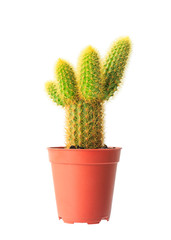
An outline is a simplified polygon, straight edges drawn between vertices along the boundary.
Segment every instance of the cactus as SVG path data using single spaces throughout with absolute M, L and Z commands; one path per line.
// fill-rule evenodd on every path
M 66 109 L 66 146 L 68 149 L 71 145 L 78 146 L 88 149 L 100 148 L 103 146 L 104 136 L 103 122 L 104 120 L 104 112 L 103 108 L 104 102 L 114 95 L 115 91 L 117 91 L 119 85 L 120 85 L 127 62 L 131 48 L 131 43 L 129 37 L 119 39 L 113 43 L 104 61 L 101 63 L 99 54 L 95 49 L 90 46 L 83 50 L 79 59 L 77 73 L 75 74 L 72 66 L 67 62 L 61 59 L 58 60 L 55 69 L 55 74 L 56 80 L 54 81 L 47 82 L 45 86 L 48 94 L 53 101 L 58 105 L 60 105 Z

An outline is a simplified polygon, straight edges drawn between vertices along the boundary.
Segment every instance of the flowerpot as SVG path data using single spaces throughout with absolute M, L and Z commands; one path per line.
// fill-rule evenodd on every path
M 121 148 L 93 149 L 66 149 L 62 147 L 48 147 L 49 158 L 52 166 L 52 170 L 55 192 L 59 219 L 63 219 L 64 222 L 69 223 L 86 223 L 90 224 L 99 223 L 103 219 L 109 220 L 110 216 L 113 194 L 113 193 L 117 164 L 119 160 Z

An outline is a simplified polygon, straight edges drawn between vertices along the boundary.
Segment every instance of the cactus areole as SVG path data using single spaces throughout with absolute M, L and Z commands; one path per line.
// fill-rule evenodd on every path
M 131 43 L 129 37 L 123 37 L 115 41 L 112 45 L 105 58 L 102 61 L 97 50 L 89 46 L 81 52 L 78 63 L 77 72 L 73 68 L 66 60 L 59 59 L 55 67 L 55 80 L 47 82 L 45 86 L 49 96 L 56 104 L 65 108 L 66 114 L 66 146 L 61 148 L 48 148 L 49 156 L 52 166 L 56 198 L 57 202 L 59 219 L 61 218 L 66 222 L 72 223 L 77 222 L 97 223 L 104 219 L 109 220 L 113 191 L 117 163 L 119 160 L 120 148 L 107 148 L 104 144 L 104 102 L 114 95 L 122 81 L 125 69 L 131 49 Z

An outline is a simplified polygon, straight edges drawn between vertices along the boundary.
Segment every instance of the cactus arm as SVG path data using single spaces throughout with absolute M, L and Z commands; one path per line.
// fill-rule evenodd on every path
M 78 99 L 78 92 L 76 80 L 75 74 L 72 67 L 71 67 L 69 63 L 64 60 L 60 59 L 59 59 L 56 65 L 55 72 L 57 83 L 59 87 L 59 90 L 61 99 L 65 105 L 69 104 L 72 102 L 76 102 Z
M 100 58 L 98 53 L 95 49 L 90 46 L 83 50 L 79 58 L 78 65 L 78 76 L 79 90 L 81 98 L 85 101 L 88 102 L 96 100 L 100 100 L 102 97 L 102 84 L 100 66 Z
M 57 84 L 56 86 L 55 82 L 49 81 L 50 82 L 46 82 L 45 87 L 45 89 L 51 99 L 58 105 L 64 106 L 64 104 L 60 98 L 59 93 L 58 95 Z
M 123 38 L 121 38 L 115 42 L 114 43 L 112 46 L 105 59 L 103 66 L 104 86 L 104 100 L 108 100 L 110 97 L 114 95 L 114 93 L 117 89 L 121 82 L 124 72 L 127 62 L 131 49 L 131 42 L 129 38 L 127 37 Z

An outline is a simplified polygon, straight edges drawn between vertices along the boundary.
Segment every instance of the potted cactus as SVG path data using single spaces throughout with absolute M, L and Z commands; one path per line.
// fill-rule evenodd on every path
M 119 160 L 121 148 L 117 147 L 107 147 L 104 143 L 104 129 L 103 122 L 104 118 L 103 109 L 104 102 L 114 95 L 117 90 L 123 76 L 124 71 L 131 49 L 131 43 L 129 37 L 121 38 L 114 42 L 102 63 L 97 50 L 89 46 L 82 52 L 79 59 L 77 72 L 75 73 L 72 66 L 66 61 L 59 59 L 55 68 L 55 81 L 46 82 L 46 90 L 51 99 L 57 104 L 65 108 L 66 112 L 66 147 L 52 147 L 48 148 L 49 157 L 51 162 L 58 213 L 58 217 L 67 223 L 84 222 L 89 224 L 98 223 L 103 219 L 109 220 L 111 208 L 116 170 L 117 164 Z

